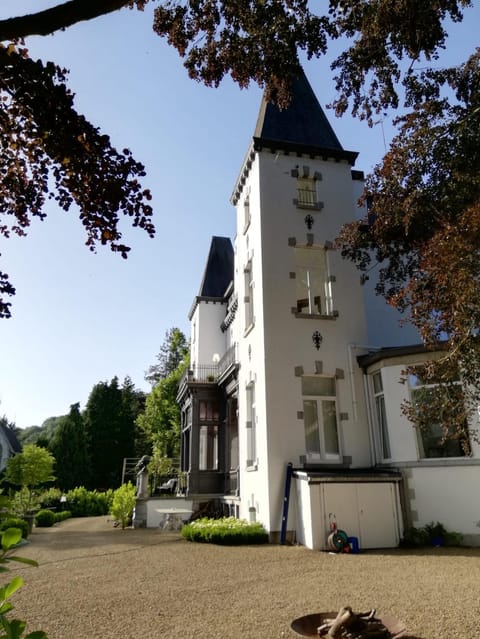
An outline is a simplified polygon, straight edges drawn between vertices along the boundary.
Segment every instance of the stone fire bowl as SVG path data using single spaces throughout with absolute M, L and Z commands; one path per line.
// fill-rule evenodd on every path
M 337 617 L 338 612 L 322 612 L 308 615 L 295 619 L 291 624 L 292 630 L 297 634 L 304 637 L 319 638 L 317 628 L 323 624 L 325 619 L 333 619 Z M 406 631 L 404 624 L 395 618 L 389 615 L 375 616 L 387 629 L 390 633 L 393 639 L 398 639 L 404 635 Z

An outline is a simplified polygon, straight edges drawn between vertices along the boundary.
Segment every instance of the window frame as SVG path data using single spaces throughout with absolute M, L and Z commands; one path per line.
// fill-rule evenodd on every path
M 318 208 L 318 197 L 316 180 L 314 177 L 304 176 L 298 176 L 296 179 L 296 204 L 298 208 L 314 210 Z
M 244 319 L 245 323 L 245 327 L 244 332 L 247 333 L 255 325 L 254 306 L 254 290 L 253 271 L 252 260 L 250 259 L 247 263 L 244 269 L 244 305 L 245 315 Z
M 219 470 L 219 436 L 221 423 L 220 406 L 219 401 L 212 399 L 200 399 L 198 405 L 198 468 L 200 472 L 214 472 Z
M 244 200 L 243 207 L 243 233 L 244 235 L 250 226 L 251 222 L 250 196 L 251 195 L 247 194 Z
M 252 380 L 245 388 L 246 408 L 246 419 L 245 423 L 247 440 L 246 443 L 246 465 L 247 469 L 254 470 L 258 468 L 257 441 L 257 416 L 256 407 L 255 384 Z
M 296 315 L 310 317 L 326 317 L 331 318 L 336 316 L 333 307 L 332 280 L 329 269 L 328 250 L 323 246 L 297 245 L 294 248 L 295 282 Z M 306 285 L 306 297 L 301 297 L 302 272 L 306 274 L 306 278 L 308 282 Z M 309 263 L 315 253 L 321 258 L 318 266 Z M 315 287 L 310 283 L 313 278 L 315 281 Z M 306 257 L 311 250 L 310 260 Z M 312 312 L 316 306 L 319 312 Z M 311 277 L 312 273 L 315 277 Z
M 468 457 L 468 453 L 463 447 L 460 439 L 454 440 L 451 439 L 441 443 L 443 436 L 439 423 L 429 425 L 429 432 L 424 429 L 415 427 L 417 452 L 419 461 L 441 459 L 464 459 Z M 416 406 L 415 394 L 424 391 L 440 386 L 440 384 L 432 383 L 422 383 L 420 377 L 410 374 L 407 377 L 407 381 L 410 401 L 414 407 Z M 436 455 L 428 454 L 433 448 L 444 452 L 442 454 Z M 449 452 L 455 444 L 457 448 L 453 454 L 449 454 Z M 412 382 L 413 378 L 417 379 L 420 383 L 414 385 Z M 440 432 L 437 436 L 434 431 L 437 426 Z M 461 385 L 461 381 L 456 381 L 455 384 Z M 427 436 L 432 442 L 428 443 Z M 470 447 L 470 438 L 468 443 Z M 428 452 L 426 447 L 428 445 Z
M 306 458 L 308 462 L 321 462 L 325 463 L 340 462 L 342 458 L 341 448 L 340 425 L 340 416 L 338 403 L 337 384 L 337 380 L 334 376 L 314 374 L 306 374 L 301 377 L 301 387 L 304 431 Z M 315 403 L 316 407 L 316 412 L 315 416 L 317 421 L 318 449 L 317 451 L 308 450 L 308 441 L 309 435 L 307 431 L 311 426 L 306 423 L 306 412 L 305 410 L 306 402 Z M 327 452 L 327 439 L 324 404 L 328 402 L 334 404 L 334 430 L 336 441 L 337 452 Z M 334 394 L 316 394 L 305 392 L 304 382 L 309 379 L 322 380 L 320 379 L 330 380 L 333 384 Z
M 199 425 L 199 442 L 198 467 L 200 472 L 210 472 L 219 470 L 219 423 L 203 423 Z
M 386 410 L 385 393 L 383 383 L 383 378 L 381 369 L 372 373 L 370 377 L 372 404 L 372 409 L 375 427 L 375 431 L 379 455 L 382 461 L 390 461 L 392 458 L 388 424 Z M 375 378 L 380 379 L 380 388 L 376 391 L 375 384 Z M 379 403 L 382 409 L 380 413 L 379 409 Z

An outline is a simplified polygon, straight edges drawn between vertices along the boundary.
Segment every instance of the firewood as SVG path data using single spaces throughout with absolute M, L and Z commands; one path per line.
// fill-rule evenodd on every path
M 350 606 L 344 606 L 340 610 L 335 619 L 328 618 L 324 618 L 322 623 L 317 629 L 318 636 L 328 639 L 391 639 L 391 634 L 382 622 L 375 617 L 376 612 L 375 608 L 363 613 L 354 613 Z
M 350 607 L 346 606 L 341 608 L 336 618 L 331 626 L 327 635 L 327 639 L 335 639 L 340 636 L 340 634 L 344 628 L 350 625 L 357 618 Z

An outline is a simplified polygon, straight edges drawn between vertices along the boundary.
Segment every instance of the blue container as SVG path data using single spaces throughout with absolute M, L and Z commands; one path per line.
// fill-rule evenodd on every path
M 347 541 L 351 547 L 351 553 L 354 554 L 358 554 L 359 552 L 359 541 L 357 537 L 351 536 L 353 537 L 348 537 Z

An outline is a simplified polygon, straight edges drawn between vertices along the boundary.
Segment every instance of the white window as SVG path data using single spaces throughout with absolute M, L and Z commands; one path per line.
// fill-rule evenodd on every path
M 216 402 L 202 400 L 199 403 L 199 420 L 200 424 L 199 435 L 199 471 L 218 470 L 218 436 L 219 408 Z
M 257 463 L 256 436 L 256 416 L 255 393 L 255 386 L 253 382 L 246 387 L 246 421 L 247 443 L 247 467 L 255 467 Z
M 307 459 L 311 461 L 330 460 L 339 460 L 340 454 L 339 441 L 337 423 L 336 384 L 335 378 L 316 375 L 314 376 L 302 376 L 303 413 Z
M 199 442 L 199 471 L 218 470 L 218 425 L 200 425 Z
M 372 375 L 373 393 L 374 414 L 378 435 L 380 452 L 382 459 L 391 459 L 391 454 L 386 414 L 385 401 L 381 372 L 378 372 Z
M 432 414 L 432 419 L 428 422 L 424 417 L 416 430 L 420 458 L 463 457 L 469 452 L 469 443 L 465 437 L 460 437 L 445 425 L 436 421 L 433 415 L 438 415 L 438 407 L 441 402 L 441 395 L 447 391 L 447 387 L 436 384 L 425 384 L 417 375 L 408 375 L 408 384 L 412 402 L 414 406 L 422 405 L 422 411 L 425 415 Z M 448 387 L 448 392 L 452 393 L 457 387 L 460 394 L 461 386 L 459 382 Z M 428 410 L 430 405 L 433 410 Z
M 326 250 L 322 247 L 305 247 L 297 246 L 295 249 L 295 258 L 296 272 L 295 276 L 296 284 L 296 300 L 297 312 L 300 314 L 317 315 L 332 315 L 332 307 L 331 284 L 329 280 L 327 267 Z
M 248 330 L 254 323 L 254 315 L 253 292 L 253 284 L 252 263 L 250 260 L 244 270 L 245 295 L 244 299 L 245 317 L 245 330 Z

